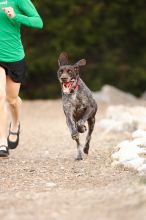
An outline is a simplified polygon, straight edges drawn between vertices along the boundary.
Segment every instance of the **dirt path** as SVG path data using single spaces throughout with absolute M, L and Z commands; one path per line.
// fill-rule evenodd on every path
M 11 152 L 9 159 L 0 159 L 1 166 L 0 179 L 0 220 L 7 220 L 78 220 L 82 219 L 87 220 L 144 220 L 146 215 L 146 182 L 145 178 L 139 177 L 135 172 L 112 168 L 110 164 L 110 155 L 115 145 L 124 138 L 127 134 L 108 135 L 103 133 L 98 127 L 98 121 L 103 113 L 99 111 L 97 115 L 97 121 L 92 140 L 92 146 L 89 157 L 83 161 L 79 162 L 74 162 L 74 157 L 76 153 L 76 147 L 70 136 L 62 109 L 61 101 L 37 101 L 33 102 L 24 102 L 22 114 L 22 129 L 20 146 L 15 150 Z

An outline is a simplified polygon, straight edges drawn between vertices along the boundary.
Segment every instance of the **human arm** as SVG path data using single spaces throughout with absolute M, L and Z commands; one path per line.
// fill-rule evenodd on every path
M 32 0 L 17 0 L 18 7 L 22 12 L 24 14 L 16 13 L 15 13 L 13 8 L 12 7 L 8 7 L 3 9 L 4 11 L 10 19 L 14 20 L 24 25 L 31 27 L 37 28 L 41 28 L 43 27 L 43 23 L 41 18 L 38 13 L 31 1 Z

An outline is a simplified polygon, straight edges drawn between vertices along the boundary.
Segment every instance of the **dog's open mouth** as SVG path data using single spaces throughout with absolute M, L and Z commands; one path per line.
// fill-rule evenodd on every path
M 72 80 L 68 82 L 63 82 L 62 85 L 63 93 L 70 93 L 71 90 L 75 81 L 76 80 Z

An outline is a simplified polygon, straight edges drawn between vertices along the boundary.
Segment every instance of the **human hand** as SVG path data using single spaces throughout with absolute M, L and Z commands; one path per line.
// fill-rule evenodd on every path
M 11 7 L 5 7 L 7 8 L 3 8 L 3 10 L 9 18 L 13 18 L 15 15 L 14 9 Z

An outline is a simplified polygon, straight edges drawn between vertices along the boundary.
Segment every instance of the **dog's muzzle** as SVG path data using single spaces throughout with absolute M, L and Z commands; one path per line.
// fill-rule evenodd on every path
M 70 80 L 72 81 L 66 82 L 62 82 L 62 89 L 64 94 L 68 94 L 73 93 L 73 92 L 78 90 L 79 86 L 79 78 L 78 80 L 74 79 Z

